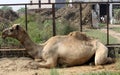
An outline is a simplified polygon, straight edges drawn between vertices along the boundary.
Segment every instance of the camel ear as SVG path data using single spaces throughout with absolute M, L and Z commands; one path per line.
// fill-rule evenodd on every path
M 19 25 L 16 25 L 16 28 L 14 29 L 19 30 Z

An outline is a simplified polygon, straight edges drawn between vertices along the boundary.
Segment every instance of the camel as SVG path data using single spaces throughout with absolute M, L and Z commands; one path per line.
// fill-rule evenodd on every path
M 108 57 L 108 48 L 101 43 L 101 42 L 96 39 L 89 37 L 83 33 L 78 31 L 76 31 L 72 32 L 67 35 L 62 35 L 54 36 L 49 39 L 43 44 L 39 44 L 39 45 L 34 43 L 30 38 L 27 32 L 18 24 L 14 24 L 14 25 L 8 28 L 3 30 L 2 34 L 2 38 L 11 37 L 16 39 L 24 46 L 28 53 L 30 55 L 35 59 L 39 59 L 42 61 L 39 61 L 39 67 L 48 68 L 53 68 L 57 66 L 58 65 L 64 66 L 68 67 L 77 65 L 81 65 L 85 63 L 89 60 L 90 60 L 93 55 L 95 55 L 95 60 L 94 58 L 95 65 L 103 65 L 109 62 L 111 62 L 112 58 Z

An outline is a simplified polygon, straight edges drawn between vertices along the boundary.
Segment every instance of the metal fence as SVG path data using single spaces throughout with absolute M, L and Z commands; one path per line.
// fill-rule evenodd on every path
M 82 4 L 94 4 L 92 5 L 97 4 L 106 4 L 107 7 L 106 10 L 107 8 L 106 12 L 107 18 L 106 23 L 104 23 L 106 26 L 106 32 L 107 32 L 104 39 L 106 39 L 106 43 L 104 44 L 111 45 L 117 45 L 115 44 L 119 45 L 119 43 L 110 43 L 110 35 L 109 28 L 110 30 L 109 24 L 110 22 L 109 17 L 110 19 L 109 14 L 110 14 L 109 9 L 109 4 L 114 3 L 120 3 L 120 2 L 70 2 L 56 3 L 51 3 L 49 0 L 49 3 L 40 3 L 42 2 L 36 3 L 28 3 L 14 4 L 0 4 L 0 6 L 24 6 L 25 10 L 25 14 L 24 12 L 25 16 L 24 15 L 25 19 L 25 28 L 28 32 L 29 31 L 28 18 L 29 20 L 28 15 L 28 13 L 29 11 L 27 7 L 27 6 L 32 5 L 39 5 L 37 6 L 41 7 L 41 5 L 51 4 L 52 6 L 52 8 L 50 9 L 52 13 L 52 19 L 51 17 L 52 22 L 51 29 L 52 27 L 51 31 L 52 31 L 51 35 L 52 34 L 50 37 L 53 35 L 54 36 L 58 34 L 56 32 L 57 30 L 56 22 L 57 24 L 56 19 L 56 10 L 55 5 L 58 4 L 68 4 L 66 5 L 71 4 L 77 4 L 79 7 L 79 17 L 78 15 L 79 19 L 79 25 L 76 27 L 80 30 L 79 31 L 83 32 L 82 31 L 84 32 L 85 30 L 83 26 L 82 19 L 83 15 L 82 10 Z M 6 47 L 7 46 L 3 44 L 8 43 L 6 41 L 2 40 L 1 39 L 0 41 L 2 41 L 1 46 L 2 49 L 5 49 Z M 15 48 L 19 47 L 17 48 L 23 48 L 20 44 L 20 47 L 16 46 L 18 47 L 15 47 Z M 91 21 L 91 26 L 93 23 L 91 19 Z M 97 31 L 92 31 L 95 32 Z M 32 31 L 31 29 L 30 31 Z M 92 20 L 92 17 L 91 18 Z

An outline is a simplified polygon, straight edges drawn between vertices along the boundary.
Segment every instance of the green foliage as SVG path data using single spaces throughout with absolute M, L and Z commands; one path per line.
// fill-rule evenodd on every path
M 2 38 L 0 38 L 0 47 L 2 44 L 3 43 Z
M 65 35 L 71 32 L 76 30 L 77 29 L 71 26 L 70 25 L 68 21 L 65 20 L 61 22 L 57 21 L 56 22 L 56 31 L 58 35 Z
M 53 28 L 52 24 L 52 20 L 46 20 L 43 22 L 37 20 L 37 21 L 35 20 L 39 17 L 34 14 L 29 14 L 28 17 L 28 22 L 27 20 L 28 24 L 28 32 L 32 40 L 37 43 L 46 41 L 47 40 L 51 37 L 52 37 L 53 33 L 52 26 Z M 67 21 L 61 22 L 56 21 L 56 29 L 57 35 L 61 35 L 68 34 L 70 32 L 76 30 L 72 27 L 71 27 Z M 20 23 L 24 28 L 25 26 L 25 17 L 23 16 L 21 17 L 14 22 L 15 23 Z
M 0 8 L 0 9 L 5 11 L 8 10 L 12 10 L 12 7 L 4 6 Z
M 50 36 L 51 38 L 53 34 L 52 31 L 53 33 L 52 28 L 52 21 L 51 20 L 47 20 L 42 24 L 40 25 L 41 35 L 41 39 L 43 39 L 43 41 L 44 41 L 50 38 Z
M 6 37 L 8 38 L 4 39 L 0 38 L 0 47 L 7 47 L 11 48 L 14 47 L 19 46 L 20 43 L 18 43 L 20 42 L 15 39 Z
M 16 11 L 19 13 L 24 13 L 25 12 L 25 8 L 21 8 Z
M 36 34 L 40 32 L 38 32 L 39 30 L 36 24 L 37 23 L 31 22 L 29 22 L 28 27 L 28 31 L 27 31 L 29 34 L 31 38 L 32 36 L 32 40 L 33 38 L 36 42 L 35 37 L 38 41 L 39 36 Z
M 16 23 L 14 24 L 18 23 L 22 25 L 25 25 L 25 17 L 23 17 L 25 16 L 21 17 L 13 22 Z
M 28 22 L 27 20 L 28 24 L 28 32 L 30 36 L 30 37 L 33 41 L 37 43 L 45 41 L 52 36 L 52 21 L 51 20 L 47 20 L 43 23 L 38 24 L 35 20 L 36 20 L 36 16 L 33 14 L 29 15 L 28 16 Z M 21 17 L 14 22 L 15 23 L 20 23 L 25 29 L 25 17 L 23 16 Z

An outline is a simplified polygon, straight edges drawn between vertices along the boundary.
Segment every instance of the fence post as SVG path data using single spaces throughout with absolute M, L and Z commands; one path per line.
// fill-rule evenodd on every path
M 30 1 L 31 6 L 32 5 L 32 1 Z
M 48 3 L 51 3 L 51 0 L 48 0 Z
M 53 36 L 57 35 L 56 34 L 56 30 L 55 17 L 55 5 L 56 4 L 52 3 L 52 11 L 53 23 Z
M 39 8 L 41 8 L 41 0 L 39 0 Z
M 82 6 L 80 2 L 79 6 L 80 5 L 79 9 L 80 11 L 80 30 L 82 33 Z
M 109 43 L 109 4 L 107 2 L 107 46 Z
M 91 4 L 90 16 L 90 23 L 91 25 L 89 26 L 93 27 L 93 23 L 92 18 L 93 20 L 92 15 L 92 11 L 93 9 Z
M 28 30 L 27 23 L 27 4 L 25 4 L 25 24 L 26 32 Z

